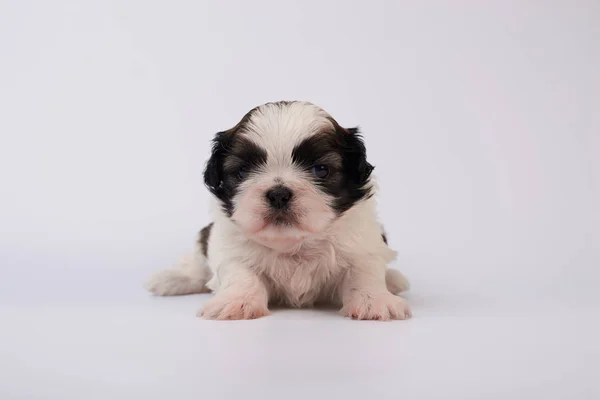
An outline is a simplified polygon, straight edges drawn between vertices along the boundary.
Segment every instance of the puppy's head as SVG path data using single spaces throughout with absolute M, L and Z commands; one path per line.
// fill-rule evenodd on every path
M 302 102 L 279 102 L 266 104 L 249 111 L 233 129 L 217 133 L 213 141 L 212 154 L 206 166 L 204 177 L 206 185 L 221 204 L 223 211 L 244 233 L 248 238 L 278 251 L 286 251 L 311 236 L 321 233 L 337 218 L 357 203 L 371 196 L 371 187 L 369 179 L 373 167 L 367 162 L 365 146 L 356 128 L 344 129 L 326 112 L 313 104 Z

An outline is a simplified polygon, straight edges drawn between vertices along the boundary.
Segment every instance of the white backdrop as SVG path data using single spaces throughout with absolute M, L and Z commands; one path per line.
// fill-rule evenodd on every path
M 0 1 L 0 311 L 5 314 L 0 349 L 0 398 L 154 398 L 166 393 L 182 396 L 226 396 L 215 380 L 244 382 L 265 397 L 329 391 L 363 396 L 372 387 L 390 387 L 380 397 L 410 394 L 407 398 L 458 397 L 600 395 L 592 376 L 600 368 L 599 329 L 600 227 L 600 3 L 592 1 L 520 1 L 423 3 L 399 1 L 55 1 Z M 152 299 L 140 287 L 150 272 L 168 265 L 191 246 L 198 229 L 207 221 L 208 192 L 203 187 L 201 174 L 213 133 L 233 126 L 249 108 L 274 100 L 309 100 L 327 109 L 342 125 L 363 127 L 369 155 L 381 183 L 380 210 L 392 246 L 399 251 L 398 267 L 412 280 L 413 321 L 380 325 L 340 322 L 335 314 L 306 311 L 275 313 L 271 319 L 220 327 L 193 318 L 205 297 Z M 204 340 L 218 343 L 222 352 L 207 360 Z M 377 364 L 387 372 L 361 379 L 367 368 L 378 371 Z M 251 367 L 236 376 L 229 367 L 247 364 Z M 280 360 L 290 346 L 304 350 Z M 355 363 L 343 358 L 354 347 Z M 266 359 L 264 369 L 256 368 L 256 359 Z M 285 381 L 303 372 L 305 380 Z M 362 347 L 373 339 L 380 348 Z M 401 354 L 393 351 L 395 345 L 407 347 Z M 330 338 L 342 336 L 344 347 Z M 212 382 L 193 381 L 202 375 Z

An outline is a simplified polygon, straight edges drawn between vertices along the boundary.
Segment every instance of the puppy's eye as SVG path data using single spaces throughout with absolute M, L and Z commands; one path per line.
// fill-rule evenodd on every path
M 311 171 L 313 175 L 314 176 L 319 179 L 323 179 L 326 178 L 329 174 L 329 169 L 327 166 L 323 165 L 316 165 L 312 167 Z
M 241 180 L 245 180 L 248 176 L 249 172 L 247 168 L 246 167 L 242 167 L 238 170 L 237 175 L 237 177 Z

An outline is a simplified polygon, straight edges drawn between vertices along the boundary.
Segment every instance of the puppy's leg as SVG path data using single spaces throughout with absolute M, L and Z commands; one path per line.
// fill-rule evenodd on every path
M 393 294 L 397 294 L 409 290 L 410 286 L 408 279 L 401 273 L 397 270 L 388 268 L 386 271 L 386 285 L 388 290 Z
M 156 273 L 147 281 L 146 288 L 155 295 L 162 296 L 168 296 L 183 295 L 209 292 L 210 290 L 206 288 L 206 282 L 210 279 L 211 275 L 210 271 L 207 265 L 207 261 L 204 255 L 199 251 L 188 255 L 173 267 Z
M 252 271 L 242 266 L 230 265 L 221 270 L 218 274 L 220 282 L 219 287 L 214 297 L 207 301 L 203 309 L 197 314 L 205 319 L 228 320 L 254 319 L 262 317 L 270 314 L 268 307 L 268 290 L 261 278 Z
M 387 269 L 384 261 L 363 259 L 362 262 L 356 262 L 347 272 L 340 289 L 343 306 L 340 314 L 354 319 L 365 320 L 378 320 L 405 319 L 411 317 L 409 305 L 404 299 L 391 293 L 386 285 L 386 273 Z

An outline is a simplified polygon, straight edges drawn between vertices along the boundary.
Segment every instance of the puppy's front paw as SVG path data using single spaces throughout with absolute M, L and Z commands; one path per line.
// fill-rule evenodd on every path
M 387 293 L 376 294 L 362 293 L 356 293 L 345 302 L 341 312 L 344 316 L 360 320 L 380 320 L 384 321 L 392 319 L 399 319 L 403 320 L 412 317 L 409 305 L 403 298 Z
M 241 320 L 254 319 L 269 315 L 270 313 L 267 306 L 267 301 L 260 296 L 255 297 L 247 295 L 235 296 L 223 293 L 220 293 L 208 301 L 198 315 L 206 319 L 225 320 Z

